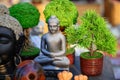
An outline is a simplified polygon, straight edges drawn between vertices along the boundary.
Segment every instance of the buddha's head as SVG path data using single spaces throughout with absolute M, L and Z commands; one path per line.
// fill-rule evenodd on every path
M 15 49 L 16 41 L 15 35 L 13 31 L 10 29 L 6 27 L 0 26 L 0 60 L 1 62 L 0 63 L 2 64 L 6 63 L 13 58 L 15 54 L 15 50 L 13 49 Z
M 59 29 L 59 21 L 57 17 L 55 16 L 51 16 L 48 20 L 48 26 L 49 32 L 53 34 L 57 32 Z
M 3 64 L 5 64 L 11 60 L 13 60 L 13 59 L 16 54 L 18 48 L 17 47 L 18 43 L 20 43 L 21 36 L 23 36 L 23 32 L 21 31 L 23 31 L 21 26 L 18 21 L 14 18 L 10 16 L 9 17 L 9 13 L 8 15 L 9 11 L 7 8 L 6 9 L 4 5 L 0 5 L 0 65 Z

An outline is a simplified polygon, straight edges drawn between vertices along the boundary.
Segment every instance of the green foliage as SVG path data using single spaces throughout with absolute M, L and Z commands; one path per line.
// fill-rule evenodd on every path
M 80 55 L 80 56 L 85 59 L 89 59 L 98 58 L 104 57 L 103 56 L 100 52 L 96 52 L 95 51 L 94 56 L 90 56 L 90 52 L 85 52 Z
M 20 55 L 23 56 L 35 56 L 39 54 L 40 50 L 39 48 L 33 47 L 32 46 L 30 47 L 26 50 L 23 50 Z
M 75 50 L 74 51 L 74 47 L 72 48 L 67 48 L 66 53 L 66 55 L 71 54 L 73 54 Z
M 12 16 L 16 18 L 21 24 L 23 28 L 27 28 L 36 26 L 38 24 L 39 20 L 40 14 L 37 8 L 31 4 L 27 3 L 20 3 L 16 4 L 9 8 L 10 14 Z
M 103 19 L 105 18 L 103 18 L 94 11 L 90 10 L 88 10 L 88 12 L 87 10 L 81 18 L 81 25 L 78 27 L 77 28 L 73 27 L 68 27 L 65 32 L 66 32 L 67 38 L 68 43 L 73 44 L 79 44 L 81 46 L 86 48 L 90 50 L 91 46 L 91 42 L 92 43 L 96 46 L 97 49 L 95 50 L 106 52 L 114 56 L 116 53 L 115 54 L 116 50 L 116 39 L 106 26 L 106 21 Z
M 71 1 L 67 0 L 52 0 L 46 7 L 44 11 L 44 12 L 46 19 L 46 23 L 51 15 L 56 15 L 60 21 L 60 26 L 64 27 L 68 27 L 68 26 L 76 23 L 77 22 L 78 12 L 76 7 Z

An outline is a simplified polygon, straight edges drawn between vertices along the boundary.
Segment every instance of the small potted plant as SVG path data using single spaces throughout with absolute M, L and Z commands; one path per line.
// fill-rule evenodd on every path
M 38 57 L 39 52 L 40 54 L 40 49 L 32 46 L 27 49 L 29 50 L 22 50 L 20 55 L 23 61 L 26 60 L 33 60 L 37 55 Z
M 71 25 L 75 24 L 77 22 L 78 12 L 77 8 L 76 7 L 71 1 L 67 0 L 52 0 L 50 3 L 49 2 L 45 8 L 44 13 L 46 19 L 46 23 L 47 22 L 50 16 L 53 15 L 57 16 L 60 21 L 60 27 L 61 31 L 64 31 L 65 27 L 69 27 Z
M 28 56 L 30 57 L 34 57 L 32 56 L 36 57 L 39 53 L 39 51 L 38 53 L 39 49 L 35 47 L 31 46 L 29 38 L 30 32 L 30 28 L 31 28 L 35 27 L 38 23 L 39 22 L 40 14 L 37 8 L 31 4 L 26 2 L 21 2 L 23 3 L 19 3 L 14 5 L 9 8 L 10 14 L 12 16 L 16 18 L 20 23 L 22 25 L 25 37 L 25 43 L 22 53 L 20 54 L 22 58 L 24 58 L 25 60 L 26 56 L 28 60 Z
M 66 33 L 68 42 L 73 44 L 77 44 L 83 47 L 88 49 L 90 51 L 82 53 L 81 52 L 80 57 L 81 69 L 82 73 L 90 76 L 100 75 L 102 71 L 103 61 L 103 54 L 101 53 L 106 52 L 111 55 L 115 56 L 116 52 L 116 46 L 117 44 L 116 39 L 106 26 L 106 21 L 99 15 L 93 10 L 89 10 L 84 13 L 84 14 L 81 18 L 81 25 L 78 27 L 69 27 L 66 29 Z
M 74 57 L 75 59 L 74 55 L 75 57 L 74 53 L 75 53 L 74 47 L 70 47 L 68 48 L 67 48 L 66 52 L 66 56 L 67 56 L 70 62 L 70 65 L 74 64 Z

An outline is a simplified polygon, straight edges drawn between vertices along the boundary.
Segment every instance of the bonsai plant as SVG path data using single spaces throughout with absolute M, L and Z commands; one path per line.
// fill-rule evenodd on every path
M 68 49 L 67 47 L 66 54 L 66 55 L 70 62 L 70 64 L 71 66 L 74 62 L 74 51 L 75 53 L 74 47 L 69 47 Z
M 111 55 L 115 56 L 116 48 L 116 40 L 115 38 L 106 26 L 106 21 L 99 15 L 93 10 L 89 10 L 84 13 L 84 14 L 81 18 L 81 25 L 78 27 L 68 27 L 65 32 L 66 32 L 67 38 L 68 43 L 74 44 L 78 44 L 78 45 L 88 49 L 90 51 L 88 52 L 82 53 L 80 56 L 81 69 L 82 73 L 88 75 L 92 75 L 92 76 L 101 74 L 103 62 L 103 54 L 100 53 L 105 52 L 106 52 Z
M 64 30 L 63 28 L 67 27 L 76 23 L 77 22 L 78 12 L 77 8 L 76 7 L 71 1 L 67 0 L 52 0 L 50 3 L 49 2 L 45 8 L 44 13 L 46 19 L 46 23 L 47 22 L 50 16 L 53 15 L 57 16 L 60 21 L 60 28 Z
M 23 51 L 24 52 L 20 54 L 22 57 L 35 56 L 39 54 L 38 49 L 39 51 L 39 49 L 30 45 L 29 37 L 30 33 L 30 28 L 31 28 L 37 25 L 39 21 L 40 14 L 36 7 L 29 3 L 25 2 L 24 3 L 20 3 L 16 4 L 9 8 L 10 14 L 10 15 L 14 17 L 19 21 L 23 28 L 25 37 L 25 43 Z

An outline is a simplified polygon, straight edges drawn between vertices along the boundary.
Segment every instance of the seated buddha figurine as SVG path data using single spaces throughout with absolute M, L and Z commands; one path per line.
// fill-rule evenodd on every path
M 57 17 L 55 16 L 51 16 L 48 20 L 48 26 L 49 32 L 43 35 L 41 39 L 41 52 L 39 56 L 34 59 L 35 61 L 41 63 L 39 64 L 43 65 L 43 69 L 50 69 L 54 68 L 57 69 L 57 68 L 59 69 L 68 68 L 69 64 L 70 63 L 68 58 L 65 56 L 66 48 L 66 42 L 65 37 L 59 30 L 59 21 Z M 48 67 L 49 65 L 53 66 L 55 67 Z
M 20 48 L 21 44 L 21 42 L 18 42 L 21 40 L 23 32 L 22 33 L 22 28 L 18 21 L 14 18 L 9 15 L 9 11 L 4 5 L 0 5 L 0 80 L 13 80 L 15 69 L 17 65 L 18 65 L 20 61 L 20 57 L 19 56 L 16 52 L 18 52 L 18 48 L 19 50 L 21 49 L 17 47 L 19 46 Z M 20 43 L 20 45 L 17 46 L 18 43 Z

